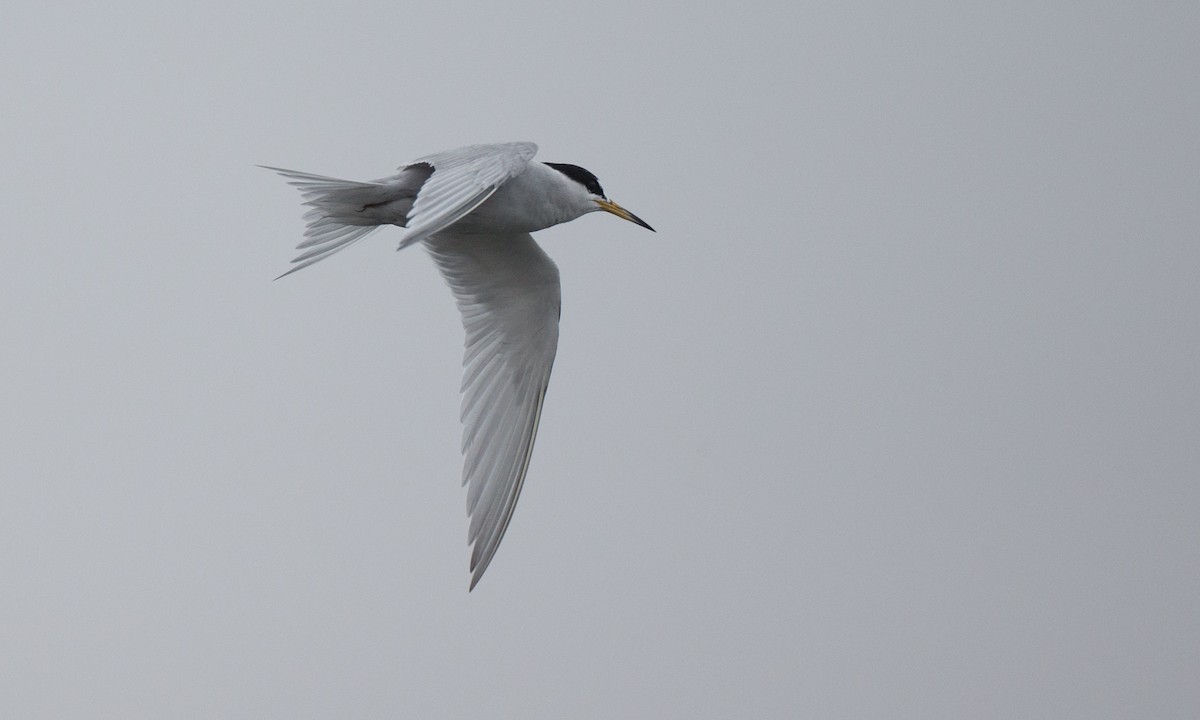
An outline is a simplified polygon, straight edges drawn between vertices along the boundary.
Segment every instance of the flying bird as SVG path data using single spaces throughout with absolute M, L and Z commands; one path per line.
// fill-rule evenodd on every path
M 455 297 L 466 333 L 462 409 L 463 484 L 468 487 L 469 542 L 472 546 L 470 590 L 474 588 L 489 565 L 508 526 L 526 476 L 557 346 L 561 290 L 557 267 L 529 234 L 598 211 L 604 211 L 653 231 L 651 226 L 607 197 L 594 173 L 572 164 L 533 162 L 538 147 L 530 141 L 468 146 L 423 157 L 399 168 L 398 174 L 368 182 L 351 181 L 271 167 L 301 191 L 307 210 L 301 252 L 283 277 L 333 255 L 387 224 L 405 228 L 398 250 L 419 242 L 425 246 Z

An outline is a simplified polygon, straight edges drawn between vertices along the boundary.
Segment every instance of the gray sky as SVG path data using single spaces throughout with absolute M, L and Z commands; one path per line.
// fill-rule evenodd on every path
M 1200 710 L 1200 131 L 1200 5 L 1181 3 L 752 3 L 705 9 L 694 4 L 208 3 L 190 9 L 144 1 L 83 5 L 7 1 L 0 30 L 0 198 L 6 243 L 0 278 L 0 702 L 6 718 L 732 718 L 1194 718 Z M 468 143 L 530 139 L 541 144 L 540 160 L 578 163 L 597 173 L 609 195 L 657 227 L 657 235 L 600 214 L 537 235 L 562 272 L 564 306 L 559 354 L 525 493 L 503 545 L 478 589 L 468 595 L 465 494 L 458 482 L 460 324 L 450 294 L 421 250 L 395 251 L 392 230 L 276 284 L 302 232 L 298 194 L 255 162 L 365 180 L 418 156 Z

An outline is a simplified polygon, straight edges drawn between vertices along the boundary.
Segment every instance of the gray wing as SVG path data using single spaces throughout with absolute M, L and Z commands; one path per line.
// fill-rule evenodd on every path
M 510 521 L 526 475 L 557 345 L 560 304 L 560 289 L 557 267 L 528 234 L 498 235 L 458 235 L 444 233 L 425 239 L 425 244 L 455 296 L 466 333 L 462 407 L 464 468 L 463 483 L 468 486 L 469 542 L 473 544 L 471 589 L 476 585 L 492 559 Z
M 468 146 L 424 157 L 407 166 L 426 165 L 433 168 L 433 173 L 423 184 L 407 217 L 407 230 L 398 247 L 403 248 L 449 227 L 484 202 L 506 181 L 522 173 L 537 151 L 537 145 L 527 142 Z

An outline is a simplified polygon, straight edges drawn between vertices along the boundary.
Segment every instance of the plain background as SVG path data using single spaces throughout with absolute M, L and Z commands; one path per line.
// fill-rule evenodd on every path
M 0 283 L 0 715 L 16 718 L 1195 718 L 1200 711 L 1200 7 L 1195 2 L 925 3 L 453 3 L 8 3 L 0 23 L 0 208 L 3 232 Z M 256 162 L 357 179 L 385 176 L 408 159 L 467 143 L 529 139 L 541 144 L 540 159 L 583 165 L 658 234 L 597 214 L 538 235 L 562 271 L 564 307 L 559 355 L 525 492 L 503 546 L 479 587 L 469 595 L 457 422 L 462 330 L 450 295 L 419 248 L 396 254 L 394 229 L 278 283 L 302 231 L 298 194 Z

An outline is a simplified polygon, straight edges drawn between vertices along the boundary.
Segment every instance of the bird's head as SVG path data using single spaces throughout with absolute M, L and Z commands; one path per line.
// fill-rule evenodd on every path
M 604 211 L 653 231 L 653 227 L 616 203 L 607 198 L 596 176 L 588 170 L 575 165 L 559 163 L 544 163 L 548 166 L 559 172 L 578 186 L 581 191 L 577 199 L 579 204 L 580 215 L 596 211 Z

